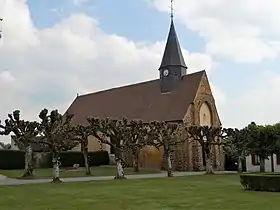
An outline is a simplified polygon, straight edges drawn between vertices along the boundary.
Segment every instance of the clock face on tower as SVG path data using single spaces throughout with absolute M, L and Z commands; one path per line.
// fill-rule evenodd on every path
M 169 74 L 169 70 L 167 69 L 166 68 L 163 72 L 164 77 L 165 76 L 168 76 Z

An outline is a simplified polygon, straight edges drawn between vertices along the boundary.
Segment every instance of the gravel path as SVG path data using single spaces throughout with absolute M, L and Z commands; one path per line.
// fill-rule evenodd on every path
M 30 184 L 47 183 L 51 182 L 51 179 L 34 179 L 30 180 L 14 179 L 6 177 L 2 175 L 0 175 L 0 185 L 21 185 Z M 113 180 L 115 176 L 102 176 L 98 177 L 84 177 L 66 178 L 62 178 L 60 179 L 64 182 L 83 182 L 96 181 L 109 180 Z M 127 179 L 135 179 L 156 178 L 162 178 L 166 177 L 166 173 L 160 173 L 156 174 L 148 174 L 130 175 L 126 175 Z M 174 176 L 177 177 L 195 175 L 202 175 L 206 173 L 204 172 L 174 172 Z M 223 171 L 218 171 L 214 173 L 217 174 L 224 174 L 235 173 L 237 172 Z

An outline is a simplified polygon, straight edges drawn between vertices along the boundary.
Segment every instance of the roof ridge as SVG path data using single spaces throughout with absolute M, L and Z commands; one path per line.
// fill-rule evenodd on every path
M 89 96 L 94 94 L 98 94 L 117 89 L 126 88 L 128 87 L 140 85 L 152 82 L 159 81 L 159 79 L 151 79 L 153 80 L 144 81 L 132 84 L 120 86 L 115 87 L 111 88 L 98 91 L 94 92 L 86 93 L 87 94 L 82 94 L 76 97 L 77 98 L 79 98 Z M 204 72 L 207 72 L 204 70 L 199 70 L 201 71 L 194 72 L 183 76 L 182 78 L 185 77 L 190 76 Z

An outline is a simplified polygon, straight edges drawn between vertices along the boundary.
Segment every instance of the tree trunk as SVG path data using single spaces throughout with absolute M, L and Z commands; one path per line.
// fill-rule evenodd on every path
M 165 151 L 165 155 L 167 166 L 167 176 L 169 177 L 173 177 L 174 175 L 172 170 L 172 166 L 170 153 L 171 152 Z
M 271 172 L 274 172 L 274 157 L 272 153 L 271 158 Z
M 83 149 L 82 147 L 84 160 L 85 163 L 86 175 L 91 175 L 91 174 L 88 158 L 88 149 L 86 145 L 82 145 Z
M 265 172 L 265 159 L 262 157 L 260 157 L 260 172 Z
M 204 153 L 205 149 L 204 147 L 206 146 L 202 145 L 201 147 L 202 155 L 203 167 L 206 167 L 206 162 L 205 151 Z
M 32 177 L 33 175 L 32 157 L 32 149 L 31 145 L 30 145 L 26 147 L 25 150 L 25 170 L 23 175 L 21 176 L 24 177 Z
M 139 172 L 139 151 L 137 150 L 133 155 L 133 164 L 134 172 Z
M 122 164 L 121 159 L 117 158 L 116 160 L 117 172 L 117 176 L 116 174 L 115 179 L 126 179 L 125 175 L 124 177 L 124 172 Z
M 242 173 L 242 159 L 239 155 L 238 160 L 238 173 Z
M 88 160 L 88 153 L 89 152 L 85 151 L 83 153 L 85 163 L 86 175 L 91 175 L 91 172 Z
M 58 183 L 62 182 L 59 177 L 59 171 L 60 173 L 59 164 L 60 166 L 58 155 L 53 155 L 53 161 L 52 159 L 53 165 L 53 178 L 52 183 Z
M 214 173 L 212 165 L 211 157 L 210 153 L 208 154 L 206 154 L 206 174 L 213 174 Z

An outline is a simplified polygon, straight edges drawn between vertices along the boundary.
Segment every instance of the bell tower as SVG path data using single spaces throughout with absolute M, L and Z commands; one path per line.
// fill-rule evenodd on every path
M 187 71 L 187 67 L 185 63 L 179 42 L 176 32 L 173 19 L 174 15 L 173 8 L 173 0 L 171 0 L 171 23 L 169 32 L 161 64 L 159 68 L 161 93 L 162 92 L 163 93 L 171 92 L 180 82 L 183 76 L 186 75 Z

